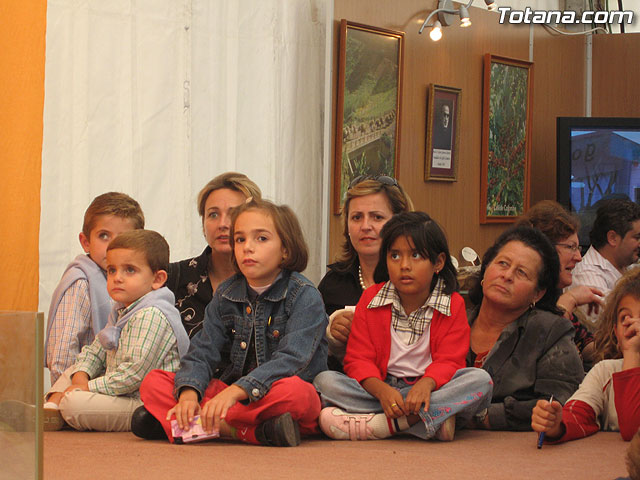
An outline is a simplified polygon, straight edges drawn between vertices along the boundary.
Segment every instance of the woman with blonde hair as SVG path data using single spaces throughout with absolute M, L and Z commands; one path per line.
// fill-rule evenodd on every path
M 183 324 L 190 338 L 202 328 L 205 308 L 211 300 L 218 285 L 235 273 L 232 261 L 232 252 L 230 238 L 230 213 L 231 209 L 245 202 L 248 198 L 261 199 L 261 189 L 243 173 L 227 172 L 217 176 L 207 183 L 198 194 L 197 202 L 198 212 L 202 220 L 203 233 L 208 245 L 200 256 L 169 264 L 167 287 L 175 293 L 176 307 L 180 312 Z
M 323 278 L 318 287 L 323 297 L 327 314 L 331 315 L 327 333 L 330 348 L 329 367 L 340 370 L 353 316 L 353 310 L 364 290 L 375 283 L 373 277 L 378 260 L 381 243 L 380 232 L 385 223 L 396 213 L 413 211 L 413 203 L 396 179 L 383 175 L 377 176 L 363 175 L 356 178 L 351 182 L 347 191 L 342 213 L 344 239 L 341 254 L 337 262 L 328 266 L 329 270 Z

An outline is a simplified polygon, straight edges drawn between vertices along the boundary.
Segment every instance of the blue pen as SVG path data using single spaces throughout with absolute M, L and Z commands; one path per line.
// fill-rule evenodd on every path
M 545 432 L 540 432 L 538 437 L 537 448 L 540 449 L 541 449 L 544 441 L 545 436 Z M 551 404 L 553 401 L 553 395 L 550 396 L 549 403 Z

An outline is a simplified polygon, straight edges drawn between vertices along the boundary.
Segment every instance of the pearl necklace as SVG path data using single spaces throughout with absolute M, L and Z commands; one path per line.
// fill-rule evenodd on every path
M 363 291 L 367 288 L 363 279 L 361 266 L 359 266 L 358 272 L 359 282 L 361 287 Z

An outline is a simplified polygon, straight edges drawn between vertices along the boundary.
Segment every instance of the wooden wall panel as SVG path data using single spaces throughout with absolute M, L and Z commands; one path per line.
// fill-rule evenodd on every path
M 412 197 L 417 209 L 426 211 L 439 221 L 447 233 L 452 254 L 460 258 L 460 248 L 470 245 L 481 255 L 508 225 L 479 225 L 479 215 L 481 148 L 483 55 L 487 53 L 524 60 L 529 60 L 529 27 L 498 24 L 498 14 L 475 8 L 471 9 L 472 26 L 465 29 L 455 25 L 445 28 L 440 42 L 431 42 L 427 28 L 422 35 L 417 34 L 419 27 L 437 2 L 421 0 L 336 0 L 334 11 L 334 58 L 337 58 L 338 23 L 342 19 L 405 32 L 404 86 L 401 119 L 401 142 L 399 180 Z M 583 39 L 552 36 L 535 26 L 534 57 L 534 91 L 532 169 L 532 201 L 555 197 L 555 117 L 558 112 L 567 115 L 581 115 L 583 102 L 582 84 L 584 56 Z M 424 168 L 427 88 L 430 83 L 462 88 L 461 132 L 457 183 L 424 181 Z M 342 241 L 340 217 L 333 216 L 330 222 L 330 259 L 334 258 Z M 334 87 L 337 77 L 337 67 L 334 61 Z M 574 72 L 575 76 L 567 76 L 566 71 Z M 335 87 L 333 116 L 335 121 Z
M 556 199 L 556 116 L 583 116 L 585 112 L 585 61 L 585 36 L 570 36 L 550 35 L 545 29 L 537 29 L 534 38 L 533 58 L 535 71 L 532 143 L 531 206 L 542 199 Z
M 619 116 L 640 117 L 640 94 L 638 90 L 640 83 L 640 33 L 629 33 L 620 35 L 598 35 L 593 37 L 593 66 L 592 73 L 593 77 L 592 116 Z

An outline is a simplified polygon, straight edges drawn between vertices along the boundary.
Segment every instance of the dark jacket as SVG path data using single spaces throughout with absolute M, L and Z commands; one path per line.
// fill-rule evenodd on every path
M 531 412 L 538 399 L 548 399 L 552 396 L 563 405 L 578 387 L 584 376 L 582 364 L 576 347 L 573 341 L 574 330 L 570 322 L 564 318 L 543 310 L 533 309 L 526 312 L 514 322 L 505 327 L 497 341 L 486 358 L 482 368 L 490 374 L 494 383 L 492 403 L 488 411 L 491 430 L 531 430 Z M 478 315 L 479 307 L 467 312 L 471 327 Z M 470 348 L 467 358 L 467 366 L 474 366 L 475 354 Z
M 322 279 L 318 287 L 318 289 L 322 295 L 327 314 L 330 315 L 335 311 L 343 308 L 346 306 L 355 306 L 358 302 L 363 292 L 362 288 L 359 281 L 358 272 L 359 263 L 356 259 L 348 270 L 342 271 L 338 269 L 339 263 L 328 265 L 329 270 Z
M 202 327 L 205 309 L 212 298 L 213 294 L 208 274 L 211 251 L 211 247 L 207 246 L 200 256 L 169 264 L 168 277 L 165 285 L 174 293 L 176 300 L 176 307 L 180 313 L 183 325 L 191 339 Z

